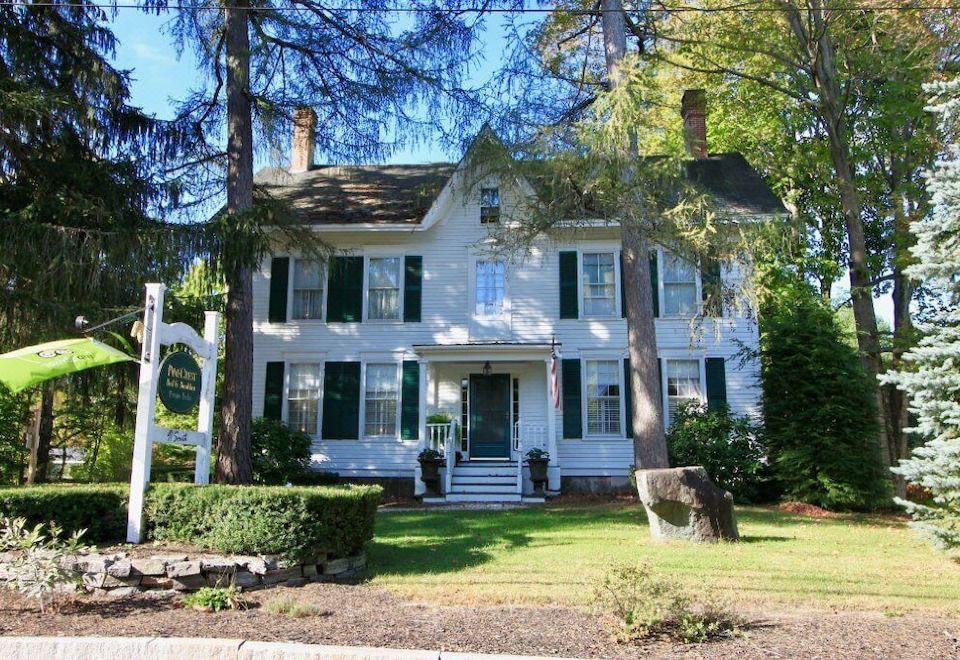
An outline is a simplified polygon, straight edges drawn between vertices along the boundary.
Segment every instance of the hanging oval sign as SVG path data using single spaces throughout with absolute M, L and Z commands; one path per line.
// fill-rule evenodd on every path
M 159 368 L 158 394 L 163 405 L 173 413 L 186 413 L 193 409 L 199 402 L 201 394 L 201 369 L 194 357 L 185 351 L 177 351 L 167 355 L 163 360 Z

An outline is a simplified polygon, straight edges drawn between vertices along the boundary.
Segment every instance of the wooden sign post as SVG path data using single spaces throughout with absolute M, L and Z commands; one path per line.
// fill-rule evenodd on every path
M 140 543 L 143 539 L 142 517 L 144 496 L 150 477 L 153 442 L 196 446 L 195 484 L 208 484 L 209 477 L 215 393 L 219 316 L 217 312 L 205 312 L 204 337 L 184 323 L 167 324 L 162 321 L 165 285 L 152 283 L 146 285 L 146 301 L 143 321 L 144 333 L 142 347 L 127 530 L 127 542 Z M 196 431 L 165 428 L 155 425 L 155 409 L 158 392 L 165 406 L 173 412 L 187 412 L 199 403 L 199 417 Z M 160 348 L 171 344 L 184 344 L 204 362 L 199 367 L 192 355 L 183 351 L 173 352 L 160 362 Z

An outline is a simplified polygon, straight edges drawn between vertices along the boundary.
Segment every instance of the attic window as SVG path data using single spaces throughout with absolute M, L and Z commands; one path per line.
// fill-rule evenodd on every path
M 499 222 L 500 216 L 500 202 L 499 189 L 495 187 L 486 187 L 481 189 L 480 202 L 480 220 L 482 224 Z

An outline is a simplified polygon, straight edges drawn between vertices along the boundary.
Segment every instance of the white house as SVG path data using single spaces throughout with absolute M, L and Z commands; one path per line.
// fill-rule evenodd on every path
M 447 460 L 442 485 L 446 501 L 518 500 L 532 492 L 521 458 L 537 445 L 550 451 L 549 491 L 624 488 L 633 459 L 630 429 L 626 326 L 622 308 L 619 228 L 615 225 L 589 227 L 538 242 L 528 256 L 515 262 L 489 252 L 489 228 L 520 206 L 530 187 L 487 180 L 479 186 L 465 185 L 464 160 L 459 164 L 360 166 L 319 166 L 311 163 L 315 115 L 307 110 L 297 115 L 291 169 L 263 169 L 256 182 L 285 200 L 337 250 L 325 263 L 292 254 L 267 259 L 254 279 L 254 415 L 279 418 L 313 436 L 313 467 L 337 472 L 347 480 L 376 480 L 402 493 L 422 492 L 417 455 L 426 446 L 439 449 Z M 691 333 L 691 317 L 704 314 L 703 293 L 711 279 L 736 277 L 735 267 L 705 267 L 703 271 L 659 248 L 652 263 L 657 340 L 666 424 L 679 401 L 692 398 L 714 405 L 726 403 L 738 414 L 758 411 L 758 364 L 733 358 L 743 347 L 758 344 L 756 320 L 731 308 L 701 319 L 704 332 Z M 783 215 L 784 207 L 741 156 L 695 150 L 687 170 L 729 215 L 754 220 Z M 684 117 L 694 145 L 705 143 L 702 96 L 685 94 Z M 551 372 L 552 349 L 556 353 L 560 408 L 554 403 Z M 453 424 L 428 424 L 434 413 L 450 413 Z

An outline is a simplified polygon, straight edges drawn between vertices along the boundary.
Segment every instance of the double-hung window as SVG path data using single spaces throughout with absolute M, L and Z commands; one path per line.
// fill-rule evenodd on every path
M 681 403 L 689 401 L 702 402 L 702 390 L 700 366 L 700 361 L 684 359 L 677 360 L 667 359 L 666 363 L 668 419 L 666 421 L 667 425 L 671 424 Z
M 694 316 L 697 312 L 697 286 L 696 269 L 693 263 L 683 258 L 664 251 L 663 256 L 662 282 L 663 286 L 663 312 L 665 316 Z
M 312 435 L 318 434 L 318 430 L 320 395 L 321 369 L 319 364 L 302 363 L 290 365 L 288 388 L 288 427 Z
M 587 435 L 619 435 L 621 431 L 620 398 L 621 388 L 620 383 L 621 371 L 618 360 L 587 360 L 586 365 L 586 385 Z
M 504 305 L 506 289 L 506 263 L 502 260 L 477 260 L 476 265 L 476 291 L 475 314 L 479 317 L 498 317 L 504 315 Z
M 401 314 L 400 305 L 401 258 L 397 257 L 386 257 L 384 258 L 370 258 L 368 269 L 368 303 L 367 318 L 374 320 L 398 320 Z
M 324 270 L 322 262 L 316 260 L 296 259 L 294 263 L 293 284 L 293 319 L 322 319 Z
M 616 280 L 615 259 L 613 253 L 583 253 L 582 258 L 582 287 L 584 316 L 613 316 L 616 312 Z
M 499 189 L 495 187 L 483 187 L 480 192 L 480 222 L 483 224 L 499 222 L 500 216 L 500 198 Z
M 398 365 L 389 363 L 383 364 L 370 364 L 366 365 L 364 421 L 364 436 L 395 436 L 397 432 L 397 424 L 399 393 Z

